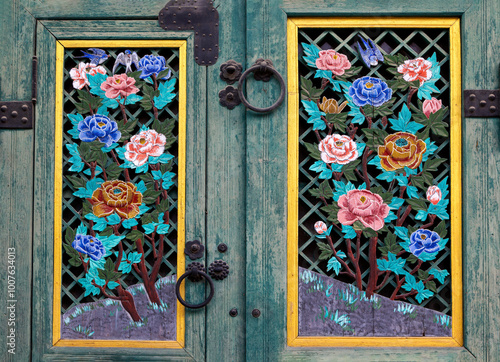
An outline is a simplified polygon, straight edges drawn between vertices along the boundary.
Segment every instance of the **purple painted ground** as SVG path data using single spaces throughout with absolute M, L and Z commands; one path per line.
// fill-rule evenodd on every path
M 137 284 L 126 288 L 134 297 L 136 308 L 143 321 L 142 323 L 134 323 L 128 314 L 122 307 L 120 302 L 106 299 L 91 303 L 84 303 L 70 309 L 61 317 L 61 339 L 106 339 L 129 340 L 176 340 L 176 303 L 175 288 L 176 276 L 172 275 L 158 280 L 156 284 L 159 296 L 163 303 L 160 307 L 150 303 L 142 284 Z
M 299 267 L 299 336 L 382 336 L 386 337 L 433 336 L 451 336 L 451 318 L 442 313 L 422 307 L 399 301 L 393 301 L 385 297 L 376 295 L 370 300 L 363 296 L 356 287 L 314 272 Z

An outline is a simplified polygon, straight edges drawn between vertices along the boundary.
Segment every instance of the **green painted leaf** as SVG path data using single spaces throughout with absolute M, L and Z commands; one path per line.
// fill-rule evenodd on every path
M 356 160 L 344 165 L 343 165 L 341 170 L 348 181 L 356 181 L 357 179 L 354 172 L 356 168 L 361 162 L 361 160 Z
M 138 230 L 131 230 L 126 236 L 126 238 L 132 241 L 135 241 L 139 239 L 143 239 L 144 238 L 143 233 Z
M 434 230 L 441 238 L 442 239 L 446 238 L 447 234 L 446 224 L 445 221 L 441 221 L 434 229 Z
M 315 144 L 304 142 L 304 145 L 308 151 L 311 158 L 318 160 L 321 160 L 321 153 L 318 148 L 318 144 Z
M 418 272 L 418 278 L 421 280 L 425 280 L 429 277 L 429 273 L 428 272 L 421 269 L 419 269 Z
M 435 293 L 437 293 L 437 287 L 435 282 L 431 280 L 431 281 L 426 282 L 425 284 L 426 288 Z
M 411 206 L 413 210 L 417 211 L 424 210 L 422 211 L 427 211 L 427 203 L 422 199 L 409 199 L 405 201 Z

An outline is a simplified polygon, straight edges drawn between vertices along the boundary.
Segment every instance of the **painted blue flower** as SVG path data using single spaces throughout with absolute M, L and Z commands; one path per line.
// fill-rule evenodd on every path
M 109 147 L 120 139 L 121 135 L 116 122 L 109 119 L 107 116 L 97 114 L 87 117 L 78 123 L 79 139 L 85 142 L 91 142 L 97 139 L 108 147 Z
M 97 260 L 101 259 L 106 252 L 102 242 L 98 239 L 89 235 L 85 235 L 77 234 L 73 242 L 72 243 L 72 247 L 79 252 L 86 254 L 93 260 Z
M 439 242 L 441 237 L 435 232 L 430 230 L 424 229 L 419 229 L 411 234 L 410 239 L 410 246 L 409 246 L 411 253 L 418 257 L 424 252 L 429 253 L 434 253 L 440 250 Z
M 362 107 L 368 104 L 377 107 L 390 100 L 392 96 L 392 91 L 385 82 L 378 78 L 366 76 L 353 81 L 355 82 L 349 87 L 348 94 L 352 99 L 356 106 Z
M 144 57 L 140 59 L 139 64 L 139 70 L 143 71 L 140 77 L 141 79 L 145 79 L 154 74 L 156 77 L 162 71 L 166 69 L 166 62 L 164 57 L 162 56 L 145 55 Z M 168 76 L 162 79 L 166 79 L 170 76 Z

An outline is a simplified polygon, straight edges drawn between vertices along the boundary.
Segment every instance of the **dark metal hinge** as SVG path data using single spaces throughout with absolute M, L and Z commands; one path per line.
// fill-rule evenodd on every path
M 0 101 L 0 129 L 33 129 L 34 109 L 34 105 L 36 104 L 37 86 L 37 57 L 33 55 L 32 62 L 32 84 L 31 101 Z

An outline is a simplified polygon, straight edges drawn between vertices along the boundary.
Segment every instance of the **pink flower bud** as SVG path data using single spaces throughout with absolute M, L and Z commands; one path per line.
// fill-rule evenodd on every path
M 442 108 L 442 101 L 432 97 L 432 99 L 430 100 L 425 100 L 422 107 L 423 111 L 427 118 L 429 118 L 431 113 L 435 113 L 440 109 Z
M 314 225 L 314 227 L 316 231 L 318 234 L 322 234 L 327 231 L 327 227 L 326 224 L 322 221 L 317 221 Z
M 431 202 L 434 206 L 435 205 L 440 201 L 442 196 L 441 191 L 437 186 L 430 186 L 427 191 L 426 196 L 427 196 L 427 200 Z

